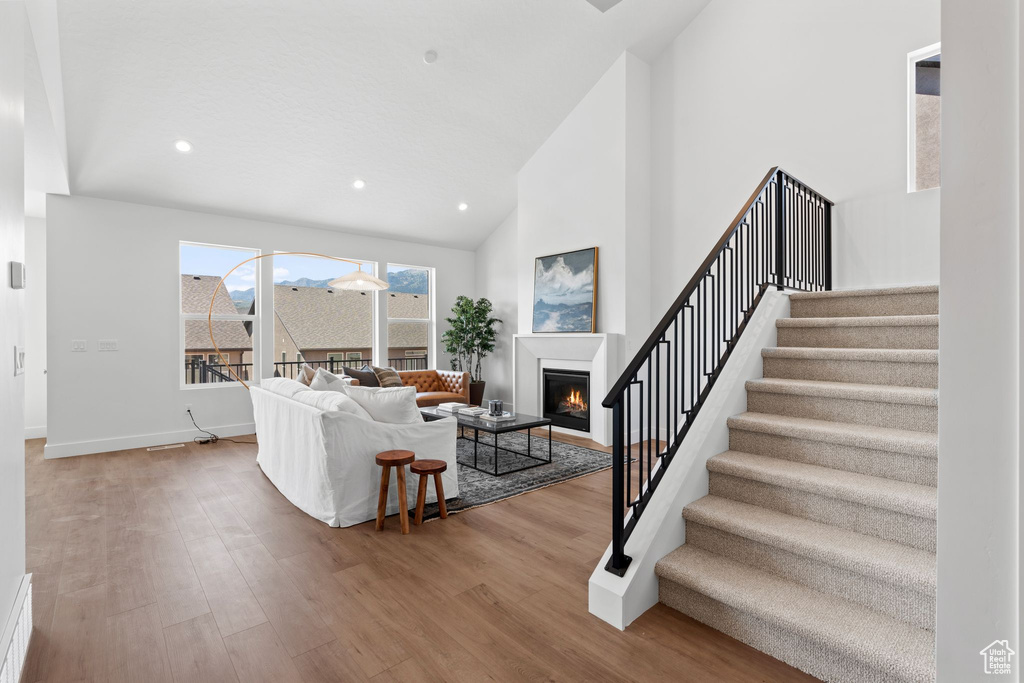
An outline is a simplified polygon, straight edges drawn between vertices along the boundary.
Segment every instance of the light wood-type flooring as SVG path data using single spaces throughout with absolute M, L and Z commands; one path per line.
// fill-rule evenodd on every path
M 145 449 L 44 461 L 42 440 L 27 441 L 27 565 L 33 574 L 35 630 L 23 681 L 255 682 L 420 681 L 808 681 L 814 679 L 660 604 L 621 633 L 587 612 L 587 580 L 609 540 L 609 470 L 421 525 L 404 537 L 394 516 L 379 534 L 370 522 L 346 529 L 330 528 L 294 508 L 255 465 L 256 446 L 226 442 L 153 452 Z

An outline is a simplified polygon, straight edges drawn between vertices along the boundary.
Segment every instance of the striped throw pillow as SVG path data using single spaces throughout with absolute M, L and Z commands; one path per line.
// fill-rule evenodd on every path
M 386 388 L 398 388 L 404 386 L 400 377 L 396 370 L 392 368 L 381 368 L 373 366 L 372 369 L 379 382 L 381 387 Z

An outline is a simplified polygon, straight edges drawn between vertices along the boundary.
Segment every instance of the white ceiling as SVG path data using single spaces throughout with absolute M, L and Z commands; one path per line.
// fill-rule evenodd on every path
M 71 193 L 249 217 L 474 249 L 515 206 L 517 171 L 626 48 L 650 61 L 687 25 L 709 0 L 625 0 L 603 14 L 584 0 L 217 0 L 141 0 L 62 0 L 58 3 Z M 173 150 L 176 138 L 190 140 L 196 148 L 188 155 Z M 437 63 L 427 66 L 422 57 L 429 48 L 439 52 Z M 368 184 L 360 193 L 350 187 L 357 176 Z M 470 206 L 463 214 L 455 208 L 463 200 Z
M 45 217 L 45 197 L 47 193 L 68 194 L 68 181 L 45 88 L 34 41 L 27 38 L 25 45 L 25 214 L 34 217 Z

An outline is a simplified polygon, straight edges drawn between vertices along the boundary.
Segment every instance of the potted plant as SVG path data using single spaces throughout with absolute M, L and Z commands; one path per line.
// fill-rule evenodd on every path
M 452 317 L 445 318 L 450 327 L 442 336 L 446 352 L 450 355 L 452 370 L 470 373 L 470 405 L 481 405 L 485 387 L 485 382 L 482 377 L 482 359 L 495 349 L 496 332 L 495 327 L 503 321 L 491 316 L 493 305 L 487 298 L 481 298 L 476 301 L 466 296 L 458 296 L 452 308 Z

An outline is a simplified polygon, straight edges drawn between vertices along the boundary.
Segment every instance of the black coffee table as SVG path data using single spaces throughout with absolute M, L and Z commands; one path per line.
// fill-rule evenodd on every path
M 502 476 L 518 472 L 552 462 L 551 419 L 517 413 L 513 419 L 501 421 L 490 421 L 455 413 L 439 412 L 434 406 L 419 409 L 425 421 L 432 421 L 454 416 L 457 420 L 460 428 L 459 438 L 470 440 L 465 434 L 466 429 L 473 430 L 474 455 L 473 464 L 464 463 L 460 464 L 494 476 Z M 494 438 L 494 470 L 478 468 L 479 432 L 491 433 Z M 498 434 L 519 431 L 524 429 L 527 431 L 527 451 L 523 452 L 498 445 Z M 548 427 L 548 450 L 547 459 L 532 455 L 531 444 L 531 429 L 540 427 Z M 538 462 L 506 471 L 499 471 L 499 454 L 502 451 L 525 457 Z

